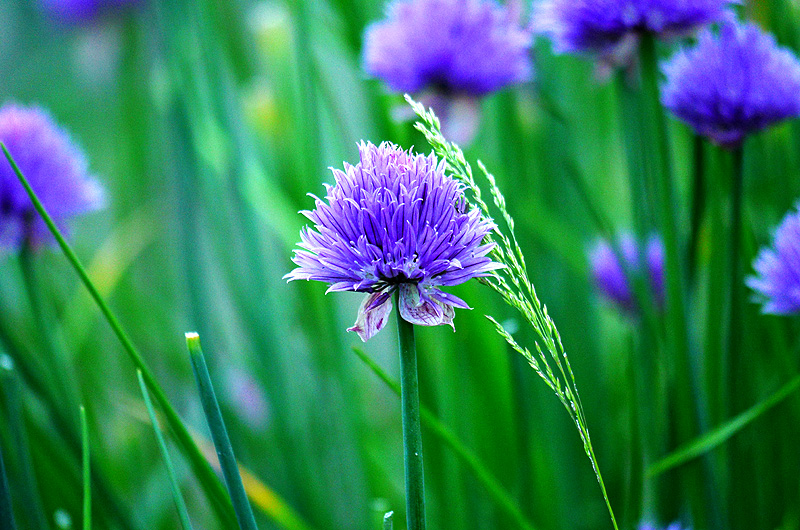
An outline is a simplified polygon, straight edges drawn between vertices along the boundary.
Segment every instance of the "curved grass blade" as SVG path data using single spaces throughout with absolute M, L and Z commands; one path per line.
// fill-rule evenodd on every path
M 7 478 L 3 455 L 2 447 L 0 445 L 0 527 L 15 530 L 16 527 L 12 507 L 9 484 Z
M 534 526 L 527 519 L 510 495 L 482 462 L 478 456 L 461 441 L 457 435 L 444 424 L 425 406 L 421 406 L 421 415 L 422 423 L 443 443 L 450 448 L 453 452 L 484 486 L 492 498 L 503 511 L 523 530 L 535 530 Z M 396 395 L 400 396 L 400 384 L 396 381 L 362 350 L 357 347 L 353 347 L 353 351 L 376 376 Z
M 82 437 L 82 467 L 83 489 L 83 530 L 91 530 L 91 478 L 90 449 L 88 433 L 88 426 L 85 407 L 81 404 L 80 409 L 81 435 Z
M 701 436 L 650 466 L 647 470 L 648 477 L 654 477 L 705 454 L 726 441 L 743 428 L 788 397 L 800 387 L 800 375 L 798 375 L 773 394 L 731 420 Z
M 135 366 L 142 371 L 143 378 L 164 413 L 167 422 L 174 434 L 181 450 L 189 461 L 193 470 L 205 493 L 210 500 L 223 526 L 230 528 L 235 524 L 235 518 L 230 501 L 224 488 L 207 461 L 197 447 L 187 429 L 174 409 L 143 358 L 104 299 L 100 295 L 74 251 L 66 241 L 28 182 L 4 144 L 0 143 L 2 150 L 18 178 L 28 194 L 35 208 L 45 222 L 61 249 L 98 306 L 127 354 Z
M 151 422 L 159 447 L 167 469 L 174 500 L 181 524 L 183 530 L 192 530 L 192 526 L 189 517 L 187 508 L 183 499 L 175 471 L 164 440 L 159 425 L 146 385 L 142 376 L 141 370 L 137 370 L 137 376 L 140 388 Z
M 190 353 L 193 370 L 199 389 L 202 404 L 206 418 L 219 459 L 223 474 L 235 511 L 239 526 L 243 530 L 257 530 L 255 519 L 242 482 L 237 463 L 220 410 L 200 344 L 200 339 L 198 333 L 186 333 L 186 342 Z

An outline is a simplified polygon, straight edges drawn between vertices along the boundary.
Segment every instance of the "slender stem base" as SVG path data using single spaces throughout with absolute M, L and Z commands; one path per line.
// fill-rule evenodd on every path
M 425 530 L 425 512 L 423 460 L 417 368 L 416 349 L 413 325 L 403 319 L 399 310 L 399 295 L 395 295 L 400 357 L 401 381 L 401 399 L 406 493 L 407 525 L 408 530 Z

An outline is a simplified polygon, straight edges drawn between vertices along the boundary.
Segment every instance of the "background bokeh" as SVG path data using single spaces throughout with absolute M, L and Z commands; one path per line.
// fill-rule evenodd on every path
M 179 0 L 143 2 L 75 24 L 46 15 L 35 0 L 0 1 L 0 101 L 43 105 L 86 151 L 92 171 L 107 189 L 108 208 L 74 223 L 71 236 L 77 251 L 186 422 L 200 436 L 209 439 L 182 333 L 199 331 L 239 461 L 316 529 L 378 529 L 385 510 L 397 511 L 397 528 L 403 528 L 403 471 L 399 400 L 351 351 L 357 345 L 397 378 L 397 354 L 392 325 L 366 344 L 344 330 L 353 323 L 361 296 L 350 293 L 324 295 L 324 284 L 283 281 L 304 218 L 295 212 L 310 207 L 332 177 L 327 167 L 356 161 L 358 140 L 389 141 L 427 153 L 427 143 L 411 124 L 393 121 L 393 109 L 405 103 L 363 72 L 360 56 L 364 26 L 383 15 L 382 0 Z M 634 393 L 629 382 L 639 354 L 638 321 L 601 299 L 593 288 L 586 252 L 601 234 L 590 204 L 619 231 L 631 229 L 631 206 L 615 82 L 599 82 L 590 60 L 552 54 L 549 42 L 536 41 L 534 81 L 483 99 L 479 132 L 465 151 L 469 160 L 481 159 L 496 176 L 507 199 L 537 292 L 557 324 L 574 369 L 611 502 L 626 529 L 638 524 L 638 515 L 627 508 L 638 467 L 631 457 L 636 438 Z M 0 347 L 15 360 L 18 408 L 3 384 L 0 430 L 11 485 L 22 484 L 29 459 L 49 526 L 58 510 L 80 525 L 80 457 L 77 402 L 87 406 L 94 460 L 97 528 L 168 529 L 178 525 L 166 472 L 141 397 L 133 367 L 60 251 L 51 247 L 35 256 L 37 284 L 52 314 L 48 336 L 41 333 L 23 288 L 18 255 L 0 257 Z M 507 347 L 483 315 L 492 314 L 530 343 L 532 335 L 490 289 L 473 281 L 452 290 L 475 309 L 456 312 L 456 333 L 445 327 L 418 330 L 422 400 L 492 471 L 538 529 L 607 529 L 608 514 L 574 425 L 525 360 Z M 656 478 L 660 505 L 648 515 L 658 524 L 679 519 L 700 528 L 768 529 L 800 527 L 800 397 L 794 395 L 708 455 Z M 745 160 L 746 264 L 800 194 L 800 129 L 794 121 L 747 140 Z M 762 400 L 797 373 L 800 327 L 792 318 L 763 316 L 749 302 L 743 324 L 744 371 L 733 375 L 737 401 L 727 404 L 725 416 L 696 400 L 707 429 Z M 437 438 L 423 431 L 430 528 L 514 528 L 476 480 Z M 688 242 L 695 161 L 705 159 L 708 187 L 724 196 L 728 159 L 670 118 L 680 234 Z M 701 228 L 690 305 L 695 376 L 704 381 L 708 322 L 721 307 L 705 289 L 714 272 L 708 228 Z M 792 50 L 800 47 L 800 6 L 790 0 L 750 1 L 740 9 Z M 171 448 L 195 527 L 220 527 L 182 456 Z M 16 497 L 19 527 L 38 528 L 32 505 Z M 62 365 L 42 353 L 55 340 L 67 358 Z M 279 527 L 258 507 L 260 528 Z M 688 440 L 665 439 L 664 456 Z M 686 411 L 664 408 L 667 423 Z M 681 42 L 661 46 L 665 56 Z

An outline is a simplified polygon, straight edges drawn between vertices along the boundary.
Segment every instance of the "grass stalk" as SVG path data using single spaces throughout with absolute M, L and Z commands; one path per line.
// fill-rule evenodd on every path
M 391 511 L 385 514 L 383 520 L 383 524 L 382 526 L 383 530 L 393 530 L 393 519 L 394 513 L 395 512 Z
M 4 144 L 0 143 L 2 150 L 29 196 L 35 208 L 42 218 L 55 238 L 59 246 L 89 292 L 128 356 L 136 368 L 140 369 L 147 386 L 153 394 L 177 440 L 182 451 L 189 461 L 205 493 L 211 501 L 223 526 L 232 527 L 235 522 L 235 515 L 229 500 L 222 485 L 207 461 L 199 450 L 146 363 L 118 320 L 89 277 L 86 270 L 71 247 L 67 242 L 10 154 Z
M 81 404 L 80 409 L 81 435 L 82 437 L 82 471 L 83 493 L 83 530 L 91 530 L 92 526 L 92 517 L 91 508 L 92 504 L 91 497 L 91 475 L 90 448 L 87 417 L 85 407 Z
M 160 429 L 155 410 L 153 406 L 142 375 L 141 370 L 137 370 L 137 377 L 145 405 L 147 409 L 162 457 L 166 466 L 172 490 L 173 497 L 183 530 L 192 530 L 192 527 L 187 509 L 181 493 L 180 487 L 174 467 Z
M 401 375 L 401 402 L 407 515 L 407 530 L 426 530 L 425 510 L 423 459 L 420 412 L 416 346 L 413 325 L 403 319 L 400 313 L 400 296 L 398 291 L 395 295 Z
M 768 397 L 730 420 L 682 446 L 678 449 L 647 468 L 647 475 L 655 477 L 707 453 L 725 442 L 742 429 L 779 404 L 800 388 L 800 375 L 797 375 Z
M 727 362 L 723 368 L 723 372 L 720 380 L 726 383 L 733 377 L 738 377 L 741 361 L 743 336 L 742 319 L 744 315 L 743 299 L 744 289 L 742 267 L 742 210 L 744 177 L 743 148 L 740 144 L 732 152 L 733 167 L 732 172 L 729 253 L 729 293 L 730 301 L 728 327 L 728 348 Z M 728 407 L 738 401 L 738 390 L 734 390 L 738 385 L 733 384 L 723 392 L 724 399 L 722 403 Z
M 235 511 L 240 530 L 257 530 L 253 512 L 246 493 L 230 441 L 213 387 L 197 333 L 186 333 L 186 343 L 190 353 L 193 370 L 199 389 L 202 404 L 219 460 L 222 471 Z
M 501 509 L 523 530 L 536 530 L 533 525 L 525 516 L 510 494 L 495 477 L 482 461 L 450 428 L 439 420 L 434 413 L 424 406 L 420 404 L 420 416 L 423 425 L 458 457 L 462 463 L 486 489 L 497 505 Z M 401 385 L 395 380 L 361 349 L 354 346 L 353 350 L 369 369 L 393 392 L 399 397 L 401 394 Z
M 11 530 L 15 530 L 16 526 L 12 506 L 9 483 L 7 477 L 2 448 L 0 446 L 0 526 L 5 529 Z

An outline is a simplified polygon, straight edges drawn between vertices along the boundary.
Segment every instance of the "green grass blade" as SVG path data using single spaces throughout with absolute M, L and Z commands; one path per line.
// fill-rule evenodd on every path
M 451 429 L 444 424 L 428 409 L 421 404 L 421 419 L 423 424 L 452 451 L 483 485 L 488 493 L 497 504 L 522 530 L 535 530 L 533 524 L 527 519 L 511 496 L 472 450 L 467 447 Z M 354 346 L 353 350 L 369 369 L 397 395 L 400 396 L 400 384 L 396 381 L 360 348 Z
M 189 517 L 188 511 L 182 496 L 176 473 L 164 440 L 161 431 L 146 385 L 143 378 L 141 370 L 137 370 L 137 376 L 140 388 L 162 456 L 166 465 L 172 490 L 173 497 L 183 530 L 191 530 L 192 526 Z
M 393 519 L 394 513 L 395 512 L 391 511 L 385 514 L 383 520 L 383 530 L 393 530 Z
M 208 370 L 201 347 L 199 335 L 195 333 L 186 333 L 186 342 L 190 353 L 193 370 L 199 388 L 202 404 L 219 460 L 225 481 L 232 501 L 239 525 L 242 530 L 257 530 L 253 512 L 243 485 L 241 476 L 215 394 Z
M 0 446 L 0 527 L 12 530 L 16 528 L 12 507 L 9 484 L 7 478 L 3 455 L 2 446 Z M 3 369 L 6 370 L 5 366 Z
M 94 300 L 136 368 L 140 369 L 148 387 L 155 397 L 165 416 L 167 422 L 174 434 L 181 450 L 189 461 L 193 470 L 205 493 L 211 501 L 218 516 L 224 527 L 232 527 L 235 523 L 235 518 L 230 501 L 221 483 L 205 458 L 197 447 L 187 429 L 172 406 L 141 355 L 106 302 L 100 295 L 74 251 L 67 242 L 10 154 L 4 144 L 0 143 L 2 150 L 29 196 L 35 208 L 46 224 L 63 252 Z
M 92 526 L 91 521 L 91 477 L 90 450 L 87 419 L 85 407 L 81 404 L 80 409 L 81 432 L 82 438 L 82 466 L 83 488 L 83 530 L 91 530 Z
M 798 375 L 770 396 L 724 424 L 708 432 L 669 455 L 655 463 L 647 469 L 647 476 L 654 477 L 685 463 L 708 452 L 726 441 L 743 428 L 791 395 L 795 391 L 800 387 L 800 375 Z

